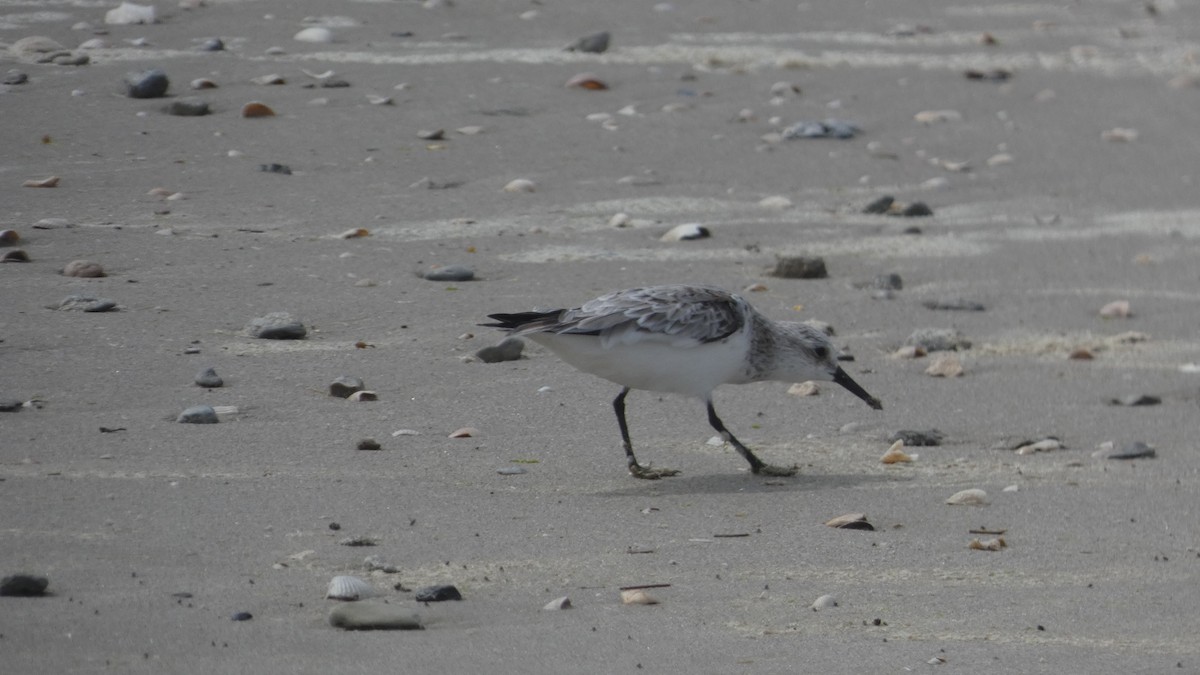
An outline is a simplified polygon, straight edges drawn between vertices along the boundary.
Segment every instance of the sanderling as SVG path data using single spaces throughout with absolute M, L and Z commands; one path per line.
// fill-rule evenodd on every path
M 513 336 L 524 336 L 550 349 L 570 365 L 623 386 L 613 403 L 630 472 L 638 478 L 655 479 L 679 473 L 672 469 L 651 469 L 635 459 L 625 416 L 625 399 L 631 389 L 683 394 L 704 400 L 710 425 L 749 462 L 753 473 L 782 476 L 794 475 L 798 468 L 767 465 L 728 431 L 713 407 L 712 392 L 720 384 L 740 384 L 770 380 L 792 381 L 823 380 L 836 382 L 876 409 L 882 409 L 881 403 L 868 393 L 837 364 L 837 352 L 824 332 L 799 322 L 775 322 L 757 312 L 742 297 L 711 286 L 665 285 L 616 291 L 592 300 L 577 308 L 488 315 L 498 323 L 480 324 L 503 329 Z

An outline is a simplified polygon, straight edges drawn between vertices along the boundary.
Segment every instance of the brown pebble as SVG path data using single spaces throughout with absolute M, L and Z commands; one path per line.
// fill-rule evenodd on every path
M 851 513 L 833 518 L 825 523 L 826 526 L 839 529 L 847 529 L 872 531 L 876 528 L 867 521 L 865 514 L 861 513 Z
M 241 113 L 244 118 L 257 118 L 275 116 L 276 113 L 270 107 L 263 103 L 259 102 L 250 102 L 243 106 Z
M 0 246 L 11 246 L 16 244 L 20 240 L 20 236 L 15 230 L 9 229 L 0 230 Z
M 1067 358 L 1074 360 L 1093 360 L 1095 357 L 1092 351 L 1082 346 L 1071 351 Z
M 102 267 L 97 263 L 85 260 L 75 260 L 70 262 L 63 268 L 62 273 L 64 276 L 85 278 L 98 278 L 107 276 Z
M 364 438 L 357 443 L 356 450 L 373 451 L 380 450 L 382 446 L 379 442 L 371 438 Z

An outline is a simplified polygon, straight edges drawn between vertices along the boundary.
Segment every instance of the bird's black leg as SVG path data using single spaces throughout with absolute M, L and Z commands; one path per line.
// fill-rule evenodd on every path
M 677 475 L 677 470 L 661 468 L 655 469 L 639 464 L 634 454 L 625 416 L 625 398 L 631 389 L 625 386 L 613 401 L 613 406 L 618 422 L 628 466 L 630 472 L 634 477 L 651 480 Z
M 758 474 L 774 476 L 787 476 L 796 475 L 799 466 L 785 467 L 780 467 L 768 464 L 759 459 L 756 455 L 729 432 L 717 414 L 710 398 L 706 403 L 709 422 L 714 429 L 719 432 L 724 441 L 731 444 L 743 458 L 748 461 L 754 474 Z

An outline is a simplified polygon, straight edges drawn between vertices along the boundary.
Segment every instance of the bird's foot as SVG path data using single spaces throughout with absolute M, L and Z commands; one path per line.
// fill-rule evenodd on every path
M 752 472 L 757 475 L 782 477 L 793 476 L 797 473 L 799 469 L 798 465 L 793 465 L 790 467 L 782 467 L 764 463 L 764 464 L 753 468 Z
M 656 469 L 634 462 L 629 464 L 629 472 L 636 478 L 647 480 L 656 480 L 677 475 L 681 472 L 675 469 L 661 468 Z

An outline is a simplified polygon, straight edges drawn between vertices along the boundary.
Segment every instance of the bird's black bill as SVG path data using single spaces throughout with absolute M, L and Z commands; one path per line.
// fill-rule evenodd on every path
M 882 405 L 880 401 L 872 396 L 848 375 L 840 366 L 833 377 L 834 382 L 842 386 L 864 401 L 872 408 L 878 410 L 882 410 Z

